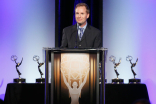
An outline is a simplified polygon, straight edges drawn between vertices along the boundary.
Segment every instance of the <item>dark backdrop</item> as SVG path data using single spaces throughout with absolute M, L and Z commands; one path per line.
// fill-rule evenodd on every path
M 102 28 L 103 24 L 102 25 L 103 21 L 102 23 L 103 14 L 102 16 L 103 12 L 102 10 L 103 8 L 103 0 L 55 0 L 55 47 L 60 47 L 61 45 L 62 36 L 62 32 L 63 28 L 67 27 L 68 26 L 72 25 L 76 23 L 75 20 L 75 14 L 74 9 L 76 4 L 81 2 L 85 3 L 89 6 L 90 10 L 90 16 L 88 20 L 87 21 L 89 24 L 101 30 L 103 34 Z M 102 36 L 101 38 L 103 39 Z

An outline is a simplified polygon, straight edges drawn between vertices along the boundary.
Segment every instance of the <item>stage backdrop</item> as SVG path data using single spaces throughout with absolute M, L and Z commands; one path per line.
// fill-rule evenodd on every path
M 11 61 L 11 56 L 16 54 L 18 58 L 16 62 L 20 62 L 23 56 L 23 61 L 20 67 L 19 66 L 19 70 L 22 74 L 21 77 L 26 78 L 26 82 L 29 83 L 35 83 L 35 79 L 40 77 L 40 75 L 38 69 L 38 63 L 33 61 L 33 56 L 36 55 L 40 56 L 40 58 L 39 62 L 43 62 L 42 46 L 43 47 L 54 47 L 55 45 L 55 1 L 53 0 L 4 0 L 0 0 L 0 98 L 4 99 L 4 96 L 7 84 L 13 82 L 13 79 L 18 77 L 15 66 L 15 62 Z M 41 68 L 42 72 L 45 73 L 45 67 L 44 64 Z
M 133 78 L 133 75 L 130 68 L 131 67 L 130 62 L 126 61 L 126 57 L 129 55 L 133 56 L 133 58 L 132 63 L 136 62 L 137 57 L 138 58 L 138 62 L 134 70 L 137 74 L 136 78 L 141 78 L 142 82 L 146 84 L 147 86 L 148 91 L 150 100 L 151 100 L 152 104 L 156 104 L 156 98 L 155 100 L 156 94 L 156 1 L 154 0 L 103 0 L 103 46 L 108 48 L 108 58 L 111 54 L 112 55 L 116 56 L 116 63 L 118 62 L 120 57 L 122 58 L 120 66 L 117 69 L 120 74 L 119 77 L 124 79 L 125 83 L 128 83 L 128 79 Z M 116 78 L 116 75 L 113 68 L 113 63 L 112 63 L 108 60 L 107 59 L 106 68 L 106 77 L 110 83 L 112 78 Z

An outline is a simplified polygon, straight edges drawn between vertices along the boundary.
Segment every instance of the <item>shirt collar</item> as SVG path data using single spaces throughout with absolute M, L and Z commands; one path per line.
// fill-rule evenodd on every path
M 86 24 L 84 27 L 80 27 L 77 22 L 77 29 L 82 28 L 84 29 L 82 30 L 85 30 L 87 26 L 87 21 Z

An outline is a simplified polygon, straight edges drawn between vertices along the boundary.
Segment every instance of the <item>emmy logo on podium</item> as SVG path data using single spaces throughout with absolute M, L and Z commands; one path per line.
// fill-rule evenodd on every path
M 81 98 L 81 91 L 85 84 L 86 83 L 88 74 L 90 69 L 89 66 L 90 66 L 89 61 L 89 57 L 86 57 L 86 55 L 78 55 L 72 56 L 64 55 L 62 59 L 61 66 L 61 73 L 63 77 L 63 81 L 64 83 L 67 87 L 69 91 L 69 97 L 71 97 L 71 104 L 79 104 L 79 98 Z

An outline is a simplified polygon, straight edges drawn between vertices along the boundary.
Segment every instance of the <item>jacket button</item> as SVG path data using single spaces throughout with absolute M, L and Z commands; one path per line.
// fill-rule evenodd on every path
M 81 46 L 80 44 L 79 46 Z

